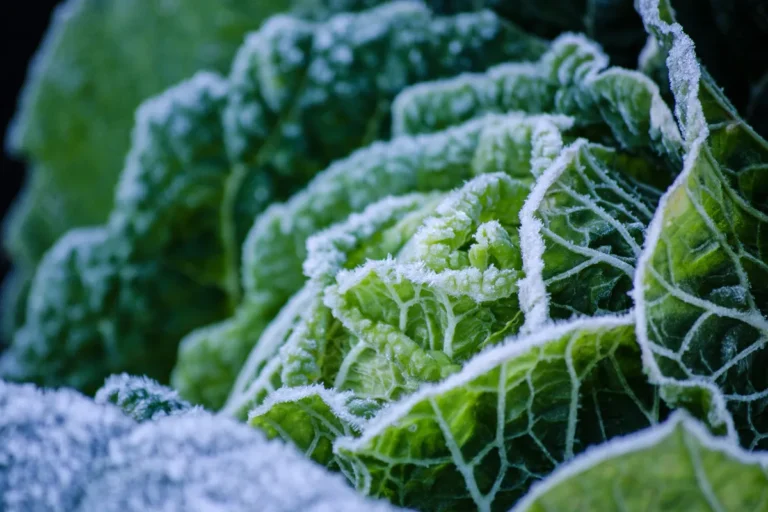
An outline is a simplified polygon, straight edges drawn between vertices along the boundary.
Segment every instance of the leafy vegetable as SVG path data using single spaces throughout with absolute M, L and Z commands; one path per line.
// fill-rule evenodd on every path
M 107 374 L 117 371 L 142 372 L 134 357 L 150 347 L 156 354 L 154 367 L 143 370 L 151 377 L 166 380 L 179 339 L 194 328 L 225 318 L 239 301 L 239 248 L 251 219 L 273 198 L 284 196 L 336 156 L 387 133 L 384 121 L 391 98 L 408 83 L 479 68 L 503 59 L 538 55 L 544 45 L 486 11 L 439 18 L 418 3 L 394 2 L 357 15 L 342 14 L 320 24 L 285 16 L 273 17 L 258 32 L 248 38 L 237 55 L 229 81 L 204 71 L 140 107 L 132 142 L 108 224 L 86 236 L 66 237 L 51 250 L 31 290 L 26 322 L 0 364 L 4 376 L 56 385 L 66 384 L 92 393 Z M 54 274 L 61 280 L 61 294 L 44 294 L 41 290 L 49 284 L 41 276 Z M 88 296 L 92 306 L 80 313 L 65 297 L 80 294 Z M 177 311 L 189 311 L 168 323 Z M 102 288 L 108 294 L 93 300 Z M 90 358 L 81 357 L 84 346 Z M 158 291 L 156 281 L 166 283 Z
M 43 392 L 2 382 L 0 388 L 0 470 L 0 489 L 9 509 L 137 510 L 182 509 L 367 510 L 390 505 L 363 501 L 362 494 L 420 510 L 768 510 L 768 257 L 768 144 L 743 119 L 703 66 L 667 0 L 639 0 L 630 17 L 626 2 L 429 2 L 439 16 L 420 3 L 392 2 L 354 14 L 363 3 L 291 2 L 316 14 L 350 8 L 332 17 L 279 14 L 246 38 L 227 78 L 205 70 L 142 105 L 107 224 L 70 231 L 45 255 L 30 289 L 19 278 L 7 296 L 27 294 L 26 320 L 0 364 L 3 377 L 77 387 L 97 394 L 95 403 L 69 390 Z M 735 13 L 718 2 L 697 19 L 680 0 L 682 19 L 699 32 L 708 12 Z M 609 55 L 624 59 L 645 39 L 637 71 L 609 64 Z M 548 43 L 528 34 L 483 6 L 555 38 Z M 598 42 L 562 29 L 580 26 Z M 169 377 L 175 390 L 152 381 Z M 646 28 L 638 35 L 629 18 Z

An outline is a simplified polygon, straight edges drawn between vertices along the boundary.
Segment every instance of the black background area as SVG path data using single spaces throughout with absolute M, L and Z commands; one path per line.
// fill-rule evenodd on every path
M 16 109 L 19 93 L 26 77 L 29 64 L 42 39 L 57 1 L 53 0 L 27 0 L 22 2 L 5 2 L 0 17 L 0 38 L 2 38 L 2 60 L 0 64 L 0 132 L 4 143 L 8 125 Z M 21 160 L 10 157 L 4 150 L 6 146 L 2 143 L 2 162 L 0 166 L 0 215 L 4 224 L 8 209 L 19 190 L 24 178 L 25 166 Z M 9 270 L 9 263 L 4 253 L 0 261 L 0 280 Z

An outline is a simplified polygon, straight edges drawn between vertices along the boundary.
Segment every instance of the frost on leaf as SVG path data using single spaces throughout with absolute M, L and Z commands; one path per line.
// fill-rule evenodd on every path
M 557 471 L 546 480 L 533 488 L 529 495 L 516 505 L 510 512 L 542 512 L 554 510 L 565 512 L 578 512 L 588 510 L 644 510 L 675 511 L 683 507 L 688 511 L 760 511 L 768 508 L 768 457 L 765 453 L 751 454 L 725 439 L 712 437 L 701 424 L 682 413 L 676 413 L 665 423 L 591 449 Z
M 201 283 L 215 285 L 225 289 L 227 273 L 237 270 L 227 268 L 229 263 L 225 260 L 222 239 L 230 227 L 222 225 L 219 210 L 224 198 L 230 167 L 225 151 L 220 118 L 226 101 L 227 85 L 223 78 L 209 73 L 198 73 L 195 77 L 144 103 L 137 112 L 131 148 L 116 191 L 115 206 L 110 216 L 109 227 L 131 257 L 137 259 L 161 260 Z
M 651 185 L 665 171 L 643 159 L 581 139 L 565 149 L 537 181 L 521 213 L 521 243 L 525 274 L 520 291 L 521 303 L 526 315 L 526 329 L 531 330 L 552 319 L 564 319 L 574 316 L 589 316 L 627 312 L 632 306 L 630 294 L 632 288 L 636 262 L 642 249 L 646 230 L 662 192 Z
M 117 190 L 116 203 L 106 227 L 106 242 L 116 260 L 108 278 L 83 280 L 83 295 L 97 296 L 98 287 L 109 287 L 111 293 L 100 307 L 105 313 L 90 311 L 85 319 L 49 302 L 44 314 L 32 307 L 20 339 L 32 336 L 36 345 L 59 344 L 61 339 L 83 337 L 96 348 L 92 361 L 108 361 L 89 370 L 133 371 L 113 353 L 154 344 L 161 355 L 150 376 L 166 381 L 169 361 L 165 354 L 173 350 L 184 333 L 230 316 L 241 301 L 240 248 L 252 220 L 275 195 L 288 194 L 337 156 L 346 154 L 357 146 L 387 135 L 389 104 L 396 93 L 410 83 L 479 68 L 506 58 L 538 56 L 543 46 L 487 11 L 444 17 L 433 16 L 422 4 L 395 2 L 366 13 L 338 15 L 324 22 L 307 22 L 284 16 L 273 19 L 243 45 L 228 81 L 206 71 L 146 102 L 139 110 L 130 151 Z M 134 294 L 138 306 L 151 299 L 156 290 L 140 288 L 151 281 L 122 285 L 123 277 L 133 278 L 145 270 L 172 277 L 175 296 L 156 313 L 134 322 L 139 315 L 123 297 Z M 267 135 L 240 149 L 258 155 L 256 166 L 233 148 L 232 112 L 245 113 L 250 108 L 265 112 Z M 61 372 L 41 373 L 40 382 L 52 385 L 77 383 L 63 367 Z M 240 365 L 248 350 L 223 355 L 217 366 L 228 368 Z M 183 312 L 170 328 L 157 319 L 171 305 Z M 196 314 L 198 301 L 216 303 L 204 314 Z M 85 383 L 90 391 L 108 374 L 103 372 Z M 261 123 L 246 116 L 237 120 L 240 128 Z M 21 372 L 3 374 L 15 378 L 28 378 Z M 137 347 L 124 348 L 136 338 L 142 339 Z M 41 283 L 31 294 L 45 294 Z M 116 308 L 121 309 L 119 320 L 110 312 Z M 268 320 L 277 310 L 277 305 L 267 312 Z M 45 297 L 33 298 L 29 302 L 46 302 Z M 422 54 L 424 61 L 410 58 Z
M 619 68 L 607 68 L 607 58 L 597 45 L 580 36 L 565 34 L 552 42 L 547 52 L 536 62 L 500 64 L 481 74 L 465 74 L 454 78 L 411 86 L 398 95 L 393 105 L 393 132 L 398 133 L 426 133 L 436 131 L 482 114 L 515 111 L 534 113 L 557 113 L 571 116 L 586 136 L 600 136 L 606 127 L 621 148 L 655 155 L 673 166 L 680 162 L 681 138 L 671 113 L 661 97 L 658 87 L 643 74 Z
M 350 393 L 340 393 L 317 386 L 284 388 L 270 395 L 263 405 L 251 411 L 248 418 L 248 424 L 261 430 L 270 438 L 279 438 L 294 445 L 309 458 L 333 470 L 338 470 L 339 466 L 333 451 L 333 444 L 336 439 L 345 436 L 358 436 L 363 430 L 367 421 L 381 407 L 374 401 L 356 398 Z
M 308 461 L 292 448 L 278 442 L 267 442 L 263 435 L 244 425 L 205 413 L 165 416 L 137 424 L 110 404 L 98 404 L 70 390 L 40 391 L 28 385 L 13 385 L 0 381 L 0 505 L 4 511 L 143 512 L 149 510 L 181 511 L 194 510 L 221 510 L 244 512 L 258 509 L 278 512 L 339 510 L 344 511 L 373 510 L 382 512 L 396 509 L 392 506 L 367 500 L 351 490 L 341 478 Z
M 175 357 L 176 346 L 168 340 L 181 336 L 202 320 L 212 321 L 223 314 L 224 296 L 215 289 L 198 286 L 187 277 L 156 262 L 134 262 L 125 259 L 107 230 L 98 227 L 72 231 L 60 240 L 45 257 L 33 283 L 27 309 L 27 324 L 17 332 L 13 342 L 0 358 L 0 373 L 3 378 L 69 386 L 92 393 L 102 384 L 106 375 L 123 371 L 146 375 L 156 379 L 165 379 Z
M 475 357 L 458 373 L 438 385 L 425 388 L 372 419 L 361 437 L 340 439 L 334 447 L 344 472 L 361 492 L 375 496 L 385 496 L 396 503 L 414 507 L 492 510 L 506 510 L 534 484 L 591 446 L 657 423 L 666 413 L 653 387 L 646 382 L 632 317 L 607 317 L 600 319 L 586 319 L 543 329 L 531 336 L 508 341 Z
M 530 178 L 531 168 L 546 166 L 562 145 L 561 130 L 570 126 L 570 121 L 564 117 L 535 116 L 527 118 L 518 114 L 505 116 L 488 116 L 439 133 L 412 137 L 407 136 L 371 145 L 332 165 L 313 179 L 308 186 L 285 203 L 272 205 L 254 224 L 243 247 L 243 285 L 246 297 L 234 317 L 223 324 L 195 331 L 182 342 L 174 383 L 185 396 L 214 407 L 219 405 L 228 380 L 231 385 L 249 350 L 253 347 L 262 331 L 289 297 L 300 289 L 305 280 L 301 265 L 307 255 L 306 243 L 310 236 L 383 198 L 415 191 L 445 191 L 457 186 L 476 173 L 500 170 Z M 195 388 L 207 388 L 210 381 L 216 382 L 218 397 L 204 398 Z M 197 361 L 204 361 L 213 369 L 207 377 Z M 314 265 L 325 256 L 307 258 L 308 265 Z M 408 237 L 395 231 L 388 231 L 405 242 Z M 189 380 L 182 376 L 193 372 L 200 377 Z M 371 254 L 366 257 L 377 258 L 386 256 L 386 251 L 377 256 Z M 350 265 L 362 263 L 365 259 L 356 259 Z
M 668 52 L 667 65 L 677 106 L 676 111 L 685 136 L 686 153 L 683 171 L 663 198 L 651 224 L 635 282 L 635 298 L 638 314 L 638 335 L 652 379 L 663 385 L 673 402 L 677 389 L 688 384 L 703 385 L 721 393 L 731 412 L 742 444 L 752 449 L 768 447 L 768 385 L 765 368 L 768 363 L 768 161 L 768 144 L 739 118 L 717 87 L 698 65 L 691 40 L 671 18 L 664 3 L 645 1 L 640 3 L 645 23 Z
M 136 424 L 114 407 L 97 405 L 85 397 L 73 391 L 41 391 L 30 385 L 16 385 L 0 381 L 0 484 L 0 509 L 10 512 L 73 510 L 82 498 L 85 487 L 91 479 L 99 458 L 107 454 L 109 441 L 127 433 Z
M 380 138 L 388 133 L 390 103 L 395 94 L 407 85 L 464 71 L 478 70 L 507 59 L 518 60 L 538 57 L 545 47 L 542 42 L 525 34 L 488 11 L 443 17 L 434 16 L 422 3 L 400 1 L 387 4 L 359 14 L 340 14 L 323 23 L 315 24 L 284 16 L 274 17 L 257 33 L 249 36 L 235 60 L 231 77 L 232 91 L 225 119 L 230 153 L 235 162 L 255 170 L 262 169 L 273 174 L 278 185 L 286 188 L 292 182 L 282 178 L 292 176 L 294 184 L 300 184 L 328 163 Z
M 235 512 L 257 509 L 284 512 L 303 510 L 318 512 L 328 510 L 353 511 L 365 510 L 384 511 L 393 510 L 392 506 L 367 500 L 350 489 L 341 478 L 328 474 L 324 469 L 309 462 L 292 448 L 278 442 L 267 442 L 261 434 L 246 426 L 225 418 L 200 414 L 168 417 L 139 425 L 130 434 L 110 443 L 108 452 L 95 471 L 77 510 L 84 512 L 94 510 L 135 512 L 150 510 L 225 510 Z
M 122 409 L 124 413 L 139 422 L 157 419 L 161 417 L 185 413 L 194 409 L 189 403 L 181 399 L 175 390 L 161 385 L 155 381 L 146 377 L 131 376 L 127 374 L 111 375 L 96 393 L 95 398 L 95 403 L 110 403 Z
M 267 328 L 249 355 L 239 374 L 224 408 L 225 412 L 244 419 L 252 407 L 260 404 L 267 395 L 283 385 L 300 386 L 318 382 L 320 378 L 319 363 L 332 316 L 323 303 L 323 288 L 333 282 L 338 272 L 344 268 L 352 268 L 369 259 L 378 259 L 397 252 L 434 209 L 438 196 L 430 194 L 412 194 L 393 198 L 388 198 L 373 204 L 360 213 L 351 215 L 347 220 L 313 236 L 307 242 L 309 254 L 305 263 L 305 271 L 310 280 L 283 308 Z

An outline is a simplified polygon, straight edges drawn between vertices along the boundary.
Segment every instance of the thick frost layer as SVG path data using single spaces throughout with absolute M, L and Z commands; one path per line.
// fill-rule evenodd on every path
M 11 385 L 0 381 L 0 506 L 7 512 L 54 512 L 62 510 L 83 512 L 207 511 L 247 512 L 255 509 L 275 512 L 324 511 L 395 510 L 386 504 L 367 501 L 347 486 L 340 476 L 333 476 L 305 459 L 291 447 L 277 442 L 267 442 L 262 435 L 251 428 L 228 419 L 203 413 L 164 417 L 137 424 L 115 407 L 98 404 L 72 391 L 41 391 L 27 385 Z
M 93 477 L 100 459 L 107 455 L 111 441 L 128 433 L 136 425 L 116 407 L 97 405 L 85 397 L 73 391 L 41 391 L 30 385 L 14 385 L 0 381 L 0 509 L 9 512 L 51 512 L 74 509 L 81 502 L 86 487 Z

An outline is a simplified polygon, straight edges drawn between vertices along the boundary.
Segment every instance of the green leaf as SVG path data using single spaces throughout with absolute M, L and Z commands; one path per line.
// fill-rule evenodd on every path
M 161 417 L 185 413 L 196 410 L 189 403 L 181 399 L 176 391 L 161 385 L 154 381 L 145 377 L 136 377 L 125 374 L 111 375 L 95 395 L 95 402 L 102 404 L 111 403 L 123 410 L 123 412 L 138 422 L 153 421 Z
M 656 85 L 643 74 L 619 68 L 607 68 L 608 60 L 596 44 L 580 36 L 565 34 L 552 42 L 547 52 L 537 62 L 501 64 L 481 74 L 466 74 L 450 79 L 419 84 L 406 89 L 396 98 L 393 108 L 393 132 L 398 133 L 429 133 L 488 112 L 506 112 L 518 110 L 533 113 L 559 113 L 572 116 L 584 135 L 599 140 L 606 128 L 621 148 L 649 154 L 660 158 L 676 172 L 681 156 L 681 138 L 669 109 L 664 102 Z
M 244 392 L 268 359 L 272 357 L 290 334 L 294 322 L 321 301 L 317 289 L 331 279 L 339 269 L 348 265 L 353 266 L 369 257 L 380 257 L 396 250 L 409 238 L 421 218 L 430 211 L 411 213 L 435 201 L 428 195 L 410 195 L 394 199 L 387 199 L 370 207 L 360 214 L 350 216 L 347 221 L 310 240 L 309 245 L 313 257 L 307 263 L 307 272 L 312 282 L 294 296 L 271 324 L 267 309 L 257 296 L 246 300 L 238 309 L 235 316 L 219 324 L 200 329 L 185 337 L 180 347 L 178 361 L 172 377 L 173 385 L 186 396 L 194 396 L 199 402 L 215 408 L 220 407 L 231 390 L 234 396 Z M 250 351 L 261 337 L 259 345 L 249 356 Z M 238 370 L 240 375 L 235 383 Z
M 765 453 L 750 454 L 742 450 L 729 439 L 712 437 L 699 423 L 682 413 L 677 413 L 663 424 L 591 449 L 557 471 L 546 480 L 535 486 L 529 494 L 513 508 L 511 512 L 578 511 L 590 510 L 613 511 L 630 511 L 653 510 L 661 512 L 670 512 L 684 509 L 691 512 L 764 510 L 768 505 L 768 458 Z
M 333 443 L 337 438 L 347 435 L 359 435 L 373 412 L 379 409 L 377 402 L 357 399 L 350 393 L 337 393 L 318 386 L 284 388 L 270 395 L 264 404 L 249 414 L 248 424 L 263 431 L 269 439 L 280 438 L 293 444 L 309 458 L 331 469 L 339 470 L 333 451 Z
M 566 319 L 575 315 L 589 316 L 628 312 L 632 305 L 631 296 L 636 262 L 642 249 L 646 229 L 662 191 L 647 183 L 658 181 L 658 175 L 665 176 L 665 171 L 640 158 L 580 139 L 562 152 L 557 160 L 538 179 L 521 213 L 521 232 L 525 278 L 521 285 L 521 302 L 526 315 L 526 329 L 532 330 L 552 319 Z
M 159 262 L 130 262 L 123 258 L 106 230 L 99 228 L 84 228 L 72 231 L 59 241 L 43 260 L 33 282 L 27 307 L 27 324 L 17 332 L 13 342 L 0 359 L 0 373 L 5 379 L 22 380 L 73 387 L 92 393 L 102 384 L 106 375 L 123 371 L 146 375 L 159 380 L 167 378 L 167 373 L 175 358 L 175 344 L 169 341 L 180 337 L 201 321 L 212 321 L 224 314 L 225 296 L 216 289 L 198 286 L 185 276 Z
M 221 404 L 227 381 L 232 382 L 248 353 L 269 321 L 289 297 L 303 286 L 302 262 L 307 254 L 306 241 L 315 233 L 385 197 L 415 191 L 449 190 L 473 175 L 502 169 L 531 181 L 530 169 L 546 166 L 562 147 L 561 129 L 567 129 L 572 121 L 561 116 L 524 116 L 512 114 L 507 116 L 488 116 L 439 133 L 413 137 L 401 137 L 359 150 L 346 159 L 338 161 L 321 173 L 302 191 L 283 204 L 274 204 L 256 221 L 243 247 L 243 280 L 245 299 L 234 318 L 219 329 L 210 327 L 191 334 L 182 344 L 174 383 L 188 399 L 215 407 Z M 373 240 L 364 247 L 383 244 L 378 255 L 366 254 L 375 260 L 399 249 L 412 231 L 391 228 L 385 232 L 394 239 Z M 327 256 L 321 254 L 306 261 L 311 266 L 316 265 Z M 364 261 L 362 255 L 349 263 L 351 267 Z M 204 400 L 200 394 L 214 388 Z M 335 276 L 335 267 L 331 266 L 330 278 Z M 206 367 L 212 370 L 206 377 Z M 418 223 L 418 216 L 411 221 Z
M 317 302 L 286 336 L 278 358 L 275 347 L 282 345 L 266 335 L 257 343 L 224 410 L 241 417 L 281 385 L 295 386 L 323 382 L 327 385 L 362 390 L 366 376 L 372 380 L 364 395 L 387 400 L 413 390 L 425 379 L 432 380 L 455 368 L 448 363 L 453 356 L 459 361 L 518 329 L 522 321 L 515 292 L 520 260 L 517 238 L 518 214 L 535 170 L 549 164 L 563 146 L 560 127 L 570 127 L 570 119 L 561 117 L 514 115 L 486 119 L 471 164 L 477 174 L 506 168 L 516 179 L 497 174 L 477 179 L 444 200 L 434 218 L 422 220 L 432 212 L 433 204 L 414 213 L 378 236 L 377 255 L 371 250 L 345 262 L 347 269 L 395 253 L 398 261 L 369 262 L 343 279 L 352 284 L 344 293 L 318 293 Z M 343 258 L 339 250 L 348 229 L 367 217 L 365 213 L 309 239 L 305 273 L 314 279 L 322 276 L 322 285 L 334 284 L 339 268 L 332 263 Z M 400 348 L 426 365 L 410 377 L 386 361 L 386 337 L 380 333 L 390 333 Z M 423 300 L 411 303 L 413 325 L 408 332 L 397 333 L 401 320 L 394 318 L 402 308 L 390 293 L 410 295 L 417 292 Z M 359 326 L 374 320 L 375 326 L 368 330 L 381 353 L 360 343 Z M 450 328 L 448 355 L 442 354 L 442 342 L 436 341 L 442 327 Z M 342 308 L 332 314 L 322 303 L 324 295 Z M 372 211 L 392 209 L 382 204 L 368 208 Z M 360 193 L 365 183 L 349 189 Z M 370 304 L 360 307 L 356 306 L 365 298 Z M 385 283 L 396 280 L 398 289 Z M 491 301 L 477 306 L 476 301 Z M 344 367 L 343 378 L 337 374 Z
M 643 347 L 649 374 L 654 381 L 664 385 L 671 400 L 680 394 L 675 390 L 690 383 L 711 388 L 714 395 L 722 394 L 733 417 L 742 444 L 752 449 L 768 447 L 768 383 L 764 369 L 768 359 L 768 182 L 768 144 L 740 119 L 717 87 L 699 66 L 691 41 L 678 24 L 673 23 L 665 4 L 644 0 L 641 7 L 646 24 L 669 53 L 667 63 L 687 152 L 682 172 L 663 198 L 651 224 L 635 281 L 635 300 L 638 312 L 638 338 Z
M 542 329 L 532 336 L 509 340 L 472 359 L 459 373 L 434 386 L 428 386 L 372 419 L 360 437 L 339 438 L 334 448 L 344 472 L 361 492 L 375 496 L 385 496 L 396 503 L 424 509 L 454 509 L 507 510 L 530 486 L 592 446 L 658 423 L 667 414 L 654 387 L 647 383 L 634 333 L 633 316 L 581 320 Z

